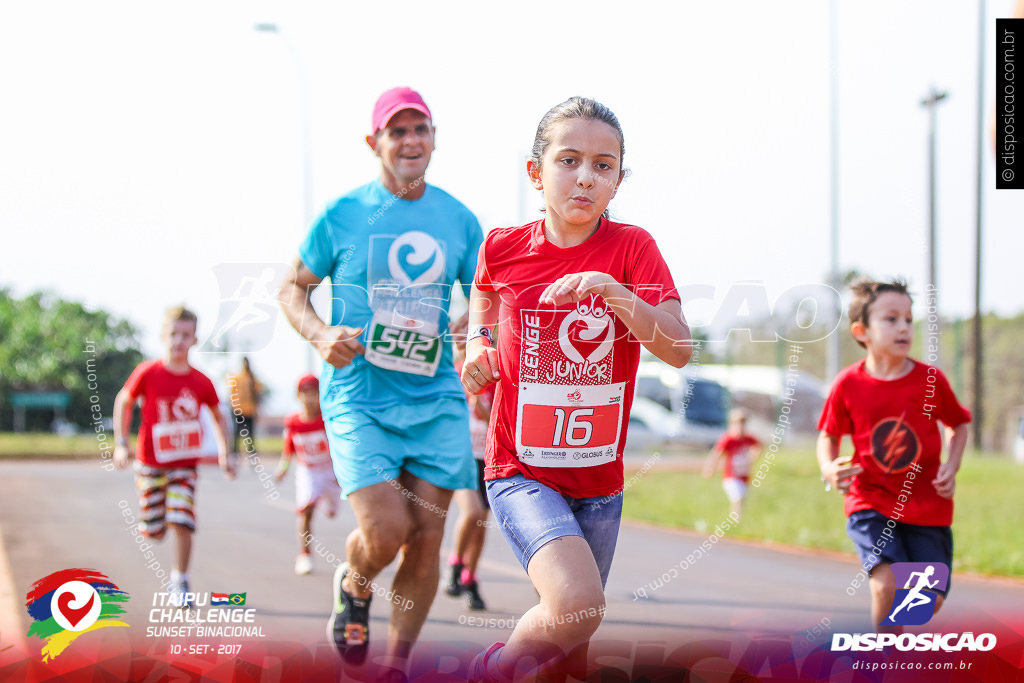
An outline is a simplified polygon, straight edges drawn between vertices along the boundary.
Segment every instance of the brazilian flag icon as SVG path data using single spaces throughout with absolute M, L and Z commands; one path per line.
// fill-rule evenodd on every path
M 230 604 L 234 605 L 239 606 L 245 605 L 247 593 L 238 593 L 234 594 L 230 594 L 228 599 Z

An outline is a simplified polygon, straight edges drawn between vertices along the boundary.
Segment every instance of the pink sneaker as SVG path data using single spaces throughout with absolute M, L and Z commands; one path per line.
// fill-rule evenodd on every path
M 497 652 L 506 644 L 497 642 L 493 644 L 483 653 L 476 655 L 470 663 L 468 673 L 468 680 L 477 683 L 511 683 L 510 680 L 500 674 L 497 669 Z M 495 659 L 493 664 L 488 664 L 492 655 Z

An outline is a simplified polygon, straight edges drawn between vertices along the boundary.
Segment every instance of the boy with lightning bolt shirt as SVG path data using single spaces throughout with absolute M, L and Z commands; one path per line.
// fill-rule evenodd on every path
M 853 298 L 850 305 L 851 334 L 867 352 L 867 358 L 845 369 L 836 377 L 819 422 L 818 460 L 824 482 L 845 494 L 844 507 L 848 519 L 847 530 L 870 577 L 873 623 L 881 624 L 892 602 L 897 588 L 890 565 L 905 562 L 941 562 L 952 568 L 952 525 L 955 482 L 966 442 L 970 413 L 961 406 L 941 370 L 908 357 L 913 337 L 912 303 L 904 282 L 882 283 L 863 281 L 852 284 Z M 843 434 L 850 434 L 854 448 L 853 456 L 838 457 Z M 943 443 L 939 422 L 945 426 L 949 455 L 944 463 L 941 458 Z M 937 590 L 936 611 L 941 607 L 946 591 Z

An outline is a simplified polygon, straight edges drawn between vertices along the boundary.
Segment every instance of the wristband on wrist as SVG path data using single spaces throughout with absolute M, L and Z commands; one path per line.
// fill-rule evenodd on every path
M 283 472 L 287 471 L 290 465 L 290 460 L 281 460 L 278 467 L 279 471 Z
M 485 338 L 489 345 L 493 345 L 493 339 L 491 329 L 485 326 L 479 326 L 473 330 L 467 338 L 467 343 L 472 340 L 478 338 Z

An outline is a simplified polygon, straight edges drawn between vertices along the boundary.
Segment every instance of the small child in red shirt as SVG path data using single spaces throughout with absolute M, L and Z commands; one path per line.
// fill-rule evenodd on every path
M 747 418 L 746 412 L 741 409 L 735 409 L 730 412 L 728 430 L 718 441 L 709 453 L 704 469 L 705 478 L 711 478 L 720 460 L 724 461 L 723 468 L 723 487 L 730 502 L 731 516 L 738 521 L 741 517 L 751 467 L 760 455 L 762 445 L 760 441 L 745 431 Z
M 867 358 L 843 370 L 835 379 L 820 419 L 817 458 L 826 486 L 843 492 L 848 534 L 856 546 L 863 568 L 870 578 L 872 621 L 882 630 L 901 632 L 903 627 L 885 622 L 898 588 L 891 564 L 913 562 L 941 563 L 952 570 L 952 525 L 955 479 L 965 448 L 971 414 L 960 404 L 941 370 L 908 357 L 913 338 L 912 302 L 904 281 L 881 283 L 862 280 L 851 285 L 853 296 L 849 310 L 852 335 L 867 352 Z M 853 456 L 839 457 L 842 435 L 850 435 L 854 449 Z M 941 607 L 949 587 L 944 590 L 935 587 L 935 613 Z M 948 454 L 945 463 L 941 457 L 943 442 L 939 423 L 945 426 Z
M 312 541 L 311 523 L 314 510 L 319 501 L 323 501 L 328 518 L 332 518 L 336 515 L 342 491 L 335 476 L 319 401 L 319 383 L 317 377 L 311 374 L 301 378 L 298 383 L 297 396 L 303 407 L 302 411 L 288 416 L 285 421 L 283 450 L 276 477 L 278 484 L 283 480 L 291 463 L 292 456 L 296 456 L 295 476 L 296 488 L 296 512 L 299 516 L 298 530 L 299 536 L 299 553 L 295 562 L 295 573 L 301 575 L 310 574 L 312 570 L 312 561 L 309 547 Z
M 190 591 L 188 572 L 192 551 L 192 537 L 196 527 L 194 504 L 198 460 L 202 453 L 203 430 L 200 419 L 201 406 L 207 406 L 212 416 L 220 464 L 228 480 L 235 476 L 233 464 L 228 461 L 225 428 L 216 390 L 208 377 L 189 364 L 188 353 L 196 341 L 197 315 L 181 306 L 167 310 L 162 337 L 167 349 L 164 358 L 141 363 L 133 372 L 116 398 L 114 406 L 115 466 L 125 468 L 129 459 L 129 433 L 134 405 L 142 400 L 142 422 L 139 433 L 134 466 L 140 509 L 139 533 L 155 540 L 162 540 L 168 525 L 175 531 L 177 556 L 167 589 L 172 603 L 181 607 L 188 607 Z

